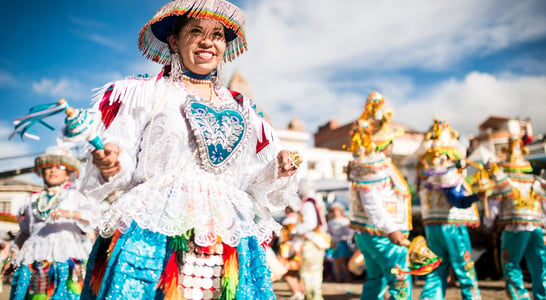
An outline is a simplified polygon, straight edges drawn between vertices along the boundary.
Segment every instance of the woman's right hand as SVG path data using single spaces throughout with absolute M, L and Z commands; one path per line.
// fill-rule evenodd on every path
M 401 231 L 397 230 L 387 234 L 387 236 L 391 242 L 395 244 L 400 246 L 404 246 L 407 242 L 405 241 L 407 240 L 404 236 Z
M 119 147 L 115 144 L 109 143 L 104 144 L 104 149 L 98 150 L 94 150 L 92 153 L 93 159 L 92 163 L 98 168 L 101 174 L 105 181 L 107 181 L 112 177 L 119 173 L 121 169 L 121 166 L 119 160 Z

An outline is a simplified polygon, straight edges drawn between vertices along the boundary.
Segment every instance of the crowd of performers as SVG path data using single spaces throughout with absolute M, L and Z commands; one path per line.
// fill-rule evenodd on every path
M 531 299 L 529 291 L 525 288 L 521 266 L 522 258 L 526 261 L 532 282 L 532 299 L 546 299 L 546 248 L 544 235 L 546 204 L 546 180 L 531 173 L 532 169 L 530 163 L 524 159 L 525 149 L 520 132 L 512 132 L 505 159 L 479 164 L 465 160 L 463 150 L 458 141 L 458 133 L 444 120 L 435 119 L 426 135 L 419 155 L 416 189 L 420 199 L 421 213 L 427 244 L 420 237 L 411 242 L 406 239 L 412 227 L 411 198 L 407 183 L 390 159 L 384 154 L 394 139 L 403 132 L 388 126 L 393 111 L 383 109 L 384 97 L 373 91 L 367 98 L 364 111 L 354 127 L 349 148 L 355 158 L 348 165 L 348 177 L 351 182 L 350 217 L 351 226 L 356 230 L 355 240 L 365 259 L 367 279 L 363 287 L 361 299 L 382 299 L 387 289 L 392 299 L 412 299 L 412 274 L 424 275 L 424 288 L 418 299 L 444 299 L 451 268 L 459 282 L 462 299 L 481 299 L 468 228 L 479 227 L 482 220 L 488 229 L 502 231 L 501 242 L 501 268 L 506 284 L 506 293 L 512 299 Z M 469 164 L 476 168 L 475 173 L 469 174 Z M 479 206 L 483 212 L 480 217 Z
M 16 122 L 16 132 L 27 137 L 30 124 L 43 123 L 38 117 L 66 110 L 67 115 L 63 138 L 70 143 L 88 139 L 90 145 L 85 168 L 62 146 L 54 147 L 35 159 L 35 170 L 43 179 L 44 187 L 19 210 L 20 231 L 5 263 L 14 269 L 10 299 L 274 299 L 271 275 L 266 259 L 273 232 L 282 232 L 279 254 L 281 273 L 294 292 L 294 299 L 322 299 L 323 263 L 330 249 L 336 278 L 351 281 L 347 266 L 353 241 L 366 261 L 366 279 L 360 299 L 383 299 L 386 291 L 395 299 L 412 299 L 412 274 L 427 276 L 421 299 L 443 299 L 450 267 L 458 278 L 463 299 L 481 299 L 467 227 L 480 225 L 477 202 L 488 212 L 483 217 L 488 227 L 502 225 L 502 270 L 512 299 L 529 299 L 519 264 L 524 257 L 532 278 L 534 299 L 546 299 L 546 251 L 542 232 L 546 199 L 545 182 L 530 173 L 530 164 L 524 160 L 521 137 L 514 133 L 505 160 L 480 166 L 476 181 L 468 182 L 462 172 L 464 160 L 456 132 L 445 121 L 435 120 L 426 136 L 419 164 L 418 189 L 426 238 L 407 239 L 412 228 L 411 195 L 407 182 L 385 152 L 402 132 L 388 125 L 393 112 L 382 109 L 385 100 L 378 92 L 371 93 L 353 130 L 348 148 L 355 157 L 346 168 L 351 187 L 349 220 L 342 215 L 346 208 L 333 204 L 328 219 L 323 201 L 315 198 L 309 186 L 297 185 L 296 173 L 301 161 L 297 152 L 286 150 L 248 97 L 223 87 L 222 66 L 246 51 L 245 18 L 240 8 L 224 0 L 176 0 L 163 5 L 139 32 L 139 47 L 145 57 L 164 66 L 156 77 L 140 76 L 111 82 L 98 89 L 93 110 L 69 110 L 65 102 L 35 110 Z M 299 204 L 288 213 L 281 227 L 271 214 L 299 198 Z M 105 208 L 99 205 L 104 199 L 116 199 Z

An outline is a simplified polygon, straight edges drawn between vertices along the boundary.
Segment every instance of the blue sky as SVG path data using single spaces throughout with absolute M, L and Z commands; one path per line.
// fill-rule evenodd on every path
M 477 133 L 477 126 L 491 115 L 514 117 L 531 117 L 537 133 L 546 133 L 546 35 L 546 2 L 541 0 L 417 1 L 246 0 L 236 2 L 246 13 L 249 51 L 226 68 L 228 80 L 235 69 L 250 83 L 255 101 L 270 117 L 275 127 L 284 128 L 293 117 L 303 120 L 307 131 L 313 133 L 330 119 L 336 119 L 342 124 L 352 121 L 360 114 L 367 94 L 375 89 L 386 97 L 386 105 L 394 110 L 394 120 L 419 130 L 426 130 L 434 117 L 444 118 L 465 137 Z M 34 1 L 7 1 L 0 12 L 1 39 L 4 45 L 0 49 L 0 100 L 3 107 L 0 111 L 0 158 L 37 153 L 55 143 L 55 134 L 38 127 L 41 141 L 15 139 L 7 141 L 13 119 L 26 113 L 31 106 L 66 98 L 72 106 L 87 107 L 93 94 L 93 89 L 113 80 L 140 73 L 157 73 L 159 66 L 142 58 L 137 46 L 138 31 L 165 1 L 149 0 L 124 0 Z M 29 162 L 28 157 L 25 161 L 0 159 L 0 170 Z M 60 119 L 52 119 L 51 123 L 60 128 Z

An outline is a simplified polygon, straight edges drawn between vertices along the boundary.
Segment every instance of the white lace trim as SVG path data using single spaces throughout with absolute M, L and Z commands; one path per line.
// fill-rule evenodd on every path
M 77 232 L 66 231 L 61 231 L 56 233 L 50 234 L 44 236 L 36 234 L 28 238 L 24 243 L 16 258 L 16 262 L 17 266 L 29 264 L 35 261 L 41 261 L 46 260 L 50 262 L 63 262 L 71 258 L 85 260 L 88 258 L 91 247 L 91 243 L 88 237 Z
M 236 189 L 221 181 L 205 180 L 193 177 L 190 172 L 179 177 L 188 179 L 178 181 L 168 186 L 162 187 L 158 182 L 168 182 L 171 176 L 161 176 L 156 180 L 140 184 L 114 202 L 110 209 L 104 214 L 99 226 L 101 236 L 111 236 L 117 228 L 122 231 L 127 230 L 133 220 L 141 227 L 156 232 L 170 236 L 179 235 L 193 228 L 196 243 L 203 246 L 208 246 L 216 243 L 216 237 L 220 236 L 225 243 L 235 247 L 243 236 L 256 236 L 261 243 L 270 239 L 271 233 L 280 229 L 280 225 L 272 219 L 269 211 L 251 199 L 248 193 Z

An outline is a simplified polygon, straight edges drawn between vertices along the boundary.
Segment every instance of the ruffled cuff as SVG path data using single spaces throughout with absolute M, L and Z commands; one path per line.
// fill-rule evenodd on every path
M 113 192 L 120 189 L 124 189 L 130 183 L 135 167 L 135 161 L 123 147 L 114 142 L 114 143 L 120 147 L 120 153 L 118 158 L 121 166 L 120 172 L 112 177 L 110 177 L 108 181 L 105 181 L 102 175 L 97 167 L 91 163 L 88 163 L 83 181 L 82 182 L 80 191 L 90 199 L 96 201 L 96 203 L 100 203 L 102 201 Z M 88 161 L 92 163 L 92 157 L 90 153 L 88 156 Z
M 273 212 L 283 210 L 287 205 L 289 199 L 296 197 L 297 199 L 297 183 L 296 176 L 284 177 L 278 178 L 278 167 L 277 160 L 273 159 L 260 170 L 254 174 L 254 180 L 249 188 L 248 192 L 253 195 L 257 202 L 263 205 Z

